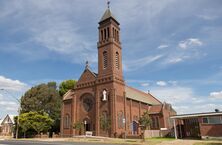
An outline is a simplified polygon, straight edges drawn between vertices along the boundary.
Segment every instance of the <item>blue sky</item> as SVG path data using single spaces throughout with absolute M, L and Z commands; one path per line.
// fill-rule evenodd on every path
M 121 38 L 123 55 L 124 75 L 127 84 L 146 92 L 149 90 L 152 94 L 162 101 L 168 102 L 172 104 L 178 113 L 207 112 L 212 111 L 216 108 L 222 110 L 222 34 L 222 0 L 158 0 L 160 1 L 152 0 L 111 0 L 111 10 L 121 24 Z M 18 104 L 13 97 L 19 98 L 28 89 L 34 85 L 44 82 L 53 81 L 60 82 L 67 79 L 78 79 L 84 69 L 85 61 L 89 61 L 91 69 L 97 72 L 97 48 L 96 44 L 98 39 L 98 23 L 106 8 L 106 0 L 43 0 L 39 1 L 33 0 L 9 0 L 11 1 L 4 0 L 0 2 L 0 87 L 8 91 L 0 91 L 0 119 L 7 114 L 16 114 Z

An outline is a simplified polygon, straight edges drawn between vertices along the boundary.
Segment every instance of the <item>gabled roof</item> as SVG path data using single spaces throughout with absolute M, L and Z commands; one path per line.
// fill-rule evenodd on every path
M 73 90 L 70 89 L 70 90 L 66 92 L 63 96 L 63 100 L 67 100 L 72 99 L 72 94 L 74 93 Z
M 162 104 L 161 102 L 149 93 L 148 94 L 146 93 L 131 87 L 127 86 L 125 88 L 126 93 L 126 97 L 134 100 L 142 102 L 153 105 L 158 105 Z
M 109 7 L 105 12 L 100 20 L 100 22 L 98 23 L 105 21 L 107 19 L 111 18 L 114 19 L 119 25 L 119 23 L 115 17 L 112 13 Z
M 163 107 L 162 103 L 161 105 L 155 105 L 150 107 L 148 111 L 150 115 L 151 114 L 156 114 L 161 113 Z
M 6 115 L 6 117 L 2 120 L 1 124 L 3 124 L 1 125 L 10 123 L 14 124 L 14 119 L 15 115 Z
M 97 74 L 93 72 L 88 68 L 87 67 L 81 75 L 77 83 L 77 84 L 81 82 L 93 80 L 95 80 L 97 76 Z
M 12 121 L 13 125 L 15 122 L 14 121 L 14 117 L 17 115 L 9 115 L 9 117 Z

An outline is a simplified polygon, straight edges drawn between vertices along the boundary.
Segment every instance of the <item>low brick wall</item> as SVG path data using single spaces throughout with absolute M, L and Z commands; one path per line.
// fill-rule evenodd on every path
M 144 135 L 145 138 L 160 137 L 164 137 L 168 135 L 169 133 L 169 131 L 167 130 L 145 130 Z

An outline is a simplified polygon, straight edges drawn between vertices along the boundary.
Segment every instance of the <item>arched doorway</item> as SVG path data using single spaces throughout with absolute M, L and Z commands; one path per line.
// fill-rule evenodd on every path
M 138 122 L 134 120 L 131 124 L 132 134 L 133 135 L 137 135 L 138 134 L 138 130 L 139 124 Z
M 92 94 L 88 93 L 83 94 L 80 98 L 81 103 L 80 104 L 80 111 L 81 111 L 80 115 L 80 119 L 83 124 L 84 133 L 85 132 L 92 132 L 94 136 L 95 134 L 95 128 L 96 120 L 95 116 L 96 116 L 95 98 Z
M 84 125 L 84 130 L 87 131 L 92 131 L 92 124 L 90 119 L 89 118 L 85 118 L 83 121 Z

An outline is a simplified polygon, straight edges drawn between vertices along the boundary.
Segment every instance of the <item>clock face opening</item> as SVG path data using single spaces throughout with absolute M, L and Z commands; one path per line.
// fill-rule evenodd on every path
M 83 99 L 83 106 L 84 110 L 88 112 L 92 109 L 93 105 L 93 100 L 88 97 L 87 97 Z

